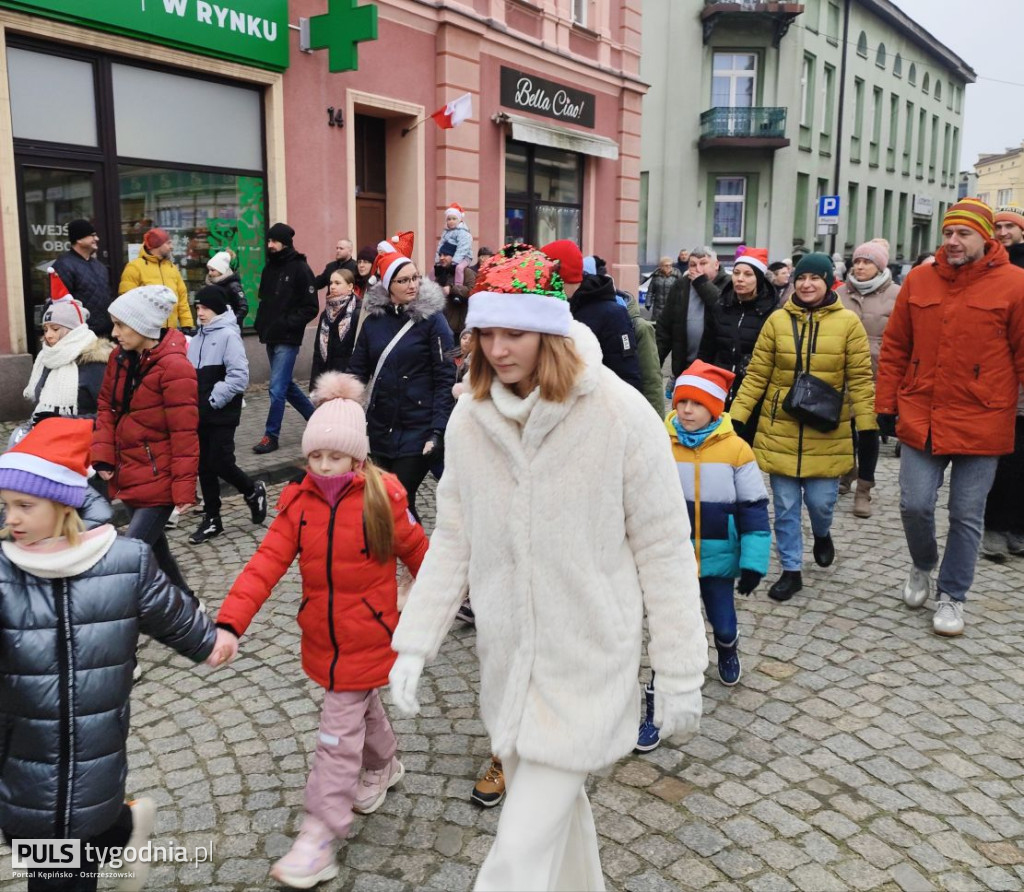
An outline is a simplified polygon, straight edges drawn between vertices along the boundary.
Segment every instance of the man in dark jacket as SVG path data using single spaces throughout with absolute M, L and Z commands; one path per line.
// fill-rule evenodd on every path
M 559 262 L 559 272 L 564 282 L 573 318 L 589 327 L 597 337 L 603 354 L 603 364 L 643 394 L 643 387 L 637 355 L 635 334 L 628 310 L 617 301 L 614 283 L 608 275 L 583 276 L 583 254 L 574 243 L 568 240 L 559 240 L 542 247 L 542 252 L 552 260 Z
M 659 359 L 663 365 L 667 355 L 672 354 L 671 369 L 673 382 L 696 357 L 703 333 L 706 308 L 716 305 L 721 292 L 730 280 L 729 274 L 721 270 L 716 253 L 708 247 L 700 247 L 690 251 L 687 273 L 670 290 L 656 329 Z
M 96 229 L 89 220 L 78 219 L 70 222 L 67 228 L 70 248 L 54 261 L 53 268 L 69 292 L 89 311 L 88 327 L 100 337 L 109 337 L 112 325 L 107 309 L 112 298 L 112 291 L 108 267 L 97 259 L 99 239 Z
M 254 325 L 261 343 L 265 344 L 270 365 L 269 395 L 270 401 L 264 436 L 252 450 L 258 454 L 266 454 L 277 450 L 286 401 L 292 405 L 307 421 L 315 409 L 308 397 L 293 380 L 293 369 L 303 338 L 306 325 L 317 316 L 319 308 L 314 275 L 303 254 L 296 252 L 293 246 L 294 230 L 286 224 L 279 222 L 270 227 L 267 234 L 268 261 L 262 272 L 258 295 L 259 305 Z
M 316 278 L 315 283 L 317 290 L 323 289 L 329 285 L 331 274 L 337 270 L 348 269 L 354 277 L 358 275 L 358 268 L 353 255 L 353 243 L 348 239 L 340 239 L 336 245 L 336 259 L 327 264 L 323 272 Z

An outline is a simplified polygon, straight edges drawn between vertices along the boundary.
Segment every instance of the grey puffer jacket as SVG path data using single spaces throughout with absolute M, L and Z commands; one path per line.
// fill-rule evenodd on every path
M 132 675 L 139 632 L 148 634 L 193 660 L 204 660 L 212 650 L 216 632 L 212 621 L 197 609 L 196 601 L 172 585 L 157 566 L 150 547 L 139 541 L 118 536 L 106 554 L 90 570 L 69 579 L 48 579 L 25 573 L 0 551 L 0 826 L 5 833 L 28 838 L 89 838 L 112 826 L 124 802 Z

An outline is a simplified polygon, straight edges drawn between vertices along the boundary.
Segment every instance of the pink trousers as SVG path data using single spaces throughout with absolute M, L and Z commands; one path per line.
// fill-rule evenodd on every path
M 376 770 L 388 766 L 396 751 L 397 742 L 380 700 L 378 690 L 326 693 L 322 709 L 317 746 L 312 767 L 305 790 L 305 811 L 325 824 L 337 839 L 346 839 L 353 820 L 352 808 L 361 769 Z

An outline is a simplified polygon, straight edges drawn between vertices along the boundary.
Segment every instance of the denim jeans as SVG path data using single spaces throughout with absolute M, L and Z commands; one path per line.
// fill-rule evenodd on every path
M 783 571 L 801 571 L 803 560 L 803 545 L 801 521 L 801 496 L 808 510 L 813 534 L 818 537 L 829 535 L 835 506 L 838 494 L 839 478 L 798 478 L 774 474 L 770 476 L 774 507 L 774 528 L 777 551 Z
M 707 619 L 713 630 L 716 645 L 732 645 L 737 640 L 737 619 L 734 596 L 734 582 L 733 578 L 715 577 L 701 577 L 699 581 L 700 592 Z
M 286 402 L 291 404 L 307 421 L 315 409 L 309 398 L 292 379 L 294 366 L 300 347 L 286 344 L 267 344 L 266 348 L 270 369 L 269 391 L 270 405 L 265 427 L 265 434 L 276 439 L 280 437 L 282 423 Z
M 129 525 L 125 537 L 142 540 L 152 548 L 158 566 L 175 586 L 188 593 L 192 593 L 176 561 L 171 553 L 165 533 L 165 525 L 173 510 L 173 505 L 134 508 L 127 505 L 130 517 Z
M 922 452 L 902 443 L 900 470 L 900 510 L 908 547 L 914 566 L 920 570 L 931 571 L 939 563 L 935 524 L 935 510 L 938 492 L 946 468 L 951 465 L 948 506 L 949 524 L 946 545 L 937 580 L 937 589 L 956 601 L 964 601 L 973 581 L 982 533 L 986 500 L 994 479 L 999 457 L 932 455 L 929 441 Z

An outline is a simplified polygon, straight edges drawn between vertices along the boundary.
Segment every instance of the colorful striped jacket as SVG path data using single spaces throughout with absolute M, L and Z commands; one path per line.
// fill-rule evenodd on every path
M 679 443 L 673 421 L 677 413 L 671 412 L 665 422 L 670 438 L 679 476 L 687 503 L 694 547 L 701 577 L 737 577 L 744 568 L 767 574 L 770 555 L 771 536 L 767 506 L 768 498 L 762 475 L 749 445 L 735 434 L 728 414 L 723 415 L 722 423 L 698 448 L 692 449 Z

